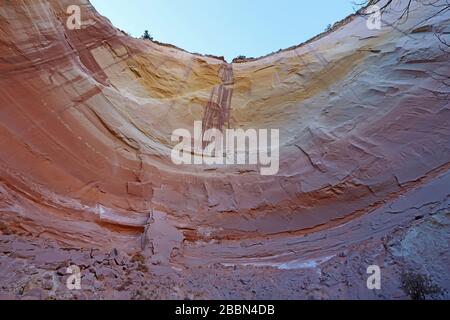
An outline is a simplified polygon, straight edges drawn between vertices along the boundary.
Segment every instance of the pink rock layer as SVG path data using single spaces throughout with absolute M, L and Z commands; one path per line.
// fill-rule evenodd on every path
M 254 270 L 254 276 L 273 272 L 288 281 L 280 270 L 313 269 L 334 263 L 342 252 L 372 248 L 368 257 L 375 257 L 376 243 L 388 244 L 387 236 L 397 233 L 399 226 L 411 226 L 425 215 L 439 215 L 449 212 L 450 120 L 448 76 L 450 72 L 448 53 L 437 35 L 448 35 L 449 11 L 413 0 L 408 18 L 397 25 L 402 10 L 387 10 L 383 15 L 383 27 L 379 30 L 368 30 L 365 16 L 355 15 L 336 25 L 333 30 L 302 45 L 251 61 L 229 64 L 217 58 L 192 54 L 175 47 L 129 37 L 116 29 L 85 0 L 25 0 L 20 2 L 2 2 L 0 9 L 0 190 L 1 233 L 8 234 L 5 248 L 24 238 L 36 245 L 36 259 L 43 241 L 52 241 L 54 250 L 65 248 L 116 250 L 129 254 L 140 254 L 157 268 L 182 270 L 220 265 L 219 271 L 227 276 L 230 267 Z M 206 129 L 215 127 L 280 129 L 280 170 L 275 176 L 261 176 L 257 166 L 234 165 L 221 167 L 176 165 L 170 159 L 172 130 L 179 128 L 190 128 L 201 119 Z M 67 8 L 74 4 L 81 7 L 82 28 L 73 30 L 67 27 Z M 411 257 L 423 255 L 427 248 L 419 249 Z M 441 242 L 449 238 L 436 231 Z M 209 297 L 227 297 L 210 291 Z M 449 288 L 448 277 L 439 284 Z M 408 1 L 398 1 L 397 6 L 407 5 Z M 17 252 L 9 247 L 2 252 Z

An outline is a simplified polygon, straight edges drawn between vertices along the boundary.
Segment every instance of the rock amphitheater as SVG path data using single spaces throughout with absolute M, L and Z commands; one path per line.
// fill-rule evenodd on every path
M 97 12 L 88 0 L 26 0 L 0 2 L 0 299 L 413 299 L 407 289 L 408 277 L 422 277 L 428 286 L 427 297 L 450 298 L 450 86 L 450 9 L 447 1 L 385 1 L 381 30 L 367 28 L 367 17 L 361 11 L 334 25 L 333 29 L 300 45 L 259 58 L 229 63 L 218 57 L 193 54 L 173 46 L 127 36 Z M 279 170 L 275 175 L 260 175 L 259 165 L 175 165 L 171 159 L 173 131 L 179 128 L 191 129 L 195 121 L 202 121 L 205 128 L 280 129 Z M 81 267 L 82 290 L 69 290 L 65 284 L 71 264 Z M 382 269 L 382 290 L 367 289 L 368 267 L 375 265 Z M 73 30 L 67 26 L 67 8 L 73 4 L 81 8 L 82 26 Z

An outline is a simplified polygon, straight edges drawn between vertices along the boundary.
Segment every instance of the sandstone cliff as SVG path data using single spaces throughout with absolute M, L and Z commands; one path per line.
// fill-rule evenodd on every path
M 58 267 L 76 259 L 66 249 L 89 253 L 95 250 L 143 256 L 147 268 L 183 270 L 213 266 L 226 278 L 232 268 L 239 268 L 241 276 L 262 277 L 266 273 L 281 278 L 280 296 L 294 294 L 287 278 L 303 277 L 298 270 L 350 266 L 353 275 L 337 277 L 342 281 L 357 281 L 364 288 L 365 266 L 376 263 L 404 265 L 426 255 L 432 257 L 448 248 L 450 161 L 449 54 L 436 35 L 449 35 L 450 14 L 442 0 L 435 7 L 413 0 L 407 18 L 401 16 L 401 10 L 385 10 L 381 30 L 368 30 L 365 16 L 355 15 L 338 24 L 332 31 L 302 45 L 247 62 L 228 64 L 217 58 L 188 53 L 180 49 L 130 37 L 117 30 L 85 0 L 2 1 L 0 8 L 0 219 L 5 270 L 16 264 L 23 240 L 35 254 L 21 256 L 39 267 L 42 250 L 59 261 Z M 191 128 L 199 119 L 208 125 L 235 128 L 280 128 L 280 171 L 274 176 L 260 176 L 257 166 L 176 166 L 170 159 L 173 129 Z M 450 288 L 448 254 L 440 256 L 439 272 L 420 263 L 442 288 Z M 67 7 L 74 4 L 81 6 L 82 27 L 74 31 L 66 27 Z M 399 297 L 398 269 L 388 272 L 396 281 L 383 297 Z M 340 297 L 335 286 L 331 291 L 309 290 L 313 297 Z M 371 293 L 345 288 L 347 297 L 371 297 Z M 196 291 L 192 287 L 160 296 L 180 297 Z M 223 292 L 205 288 L 206 297 L 226 297 Z M 230 297 L 245 297 L 247 282 Z M 367 260 L 356 266 L 354 256 Z M 312 271 L 310 282 L 321 282 Z M 431 250 L 423 240 L 433 238 Z M 395 6 L 405 6 L 409 1 L 399 1 Z M 0 279 L 9 278 L 4 270 Z M 254 280 L 253 289 L 261 284 Z

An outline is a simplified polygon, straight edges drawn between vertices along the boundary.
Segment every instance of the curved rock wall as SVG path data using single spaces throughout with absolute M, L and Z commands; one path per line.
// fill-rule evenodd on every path
M 408 18 L 395 26 L 400 13 L 392 10 L 384 13 L 382 30 L 368 30 L 365 16 L 351 16 L 332 31 L 304 44 L 252 61 L 228 64 L 217 58 L 192 54 L 171 46 L 131 38 L 116 29 L 85 0 L 26 0 L 3 2 L 0 7 L 0 208 L 2 226 L 14 233 L 55 240 L 62 244 L 82 247 L 119 248 L 128 252 L 144 251 L 144 255 L 161 262 L 184 266 L 218 262 L 227 264 L 291 266 L 298 261 L 330 257 L 343 248 L 383 234 L 412 215 L 386 215 L 392 203 L 442 178 L 450 166 L 450 131 L 449 88 L 445 80 L 450 71 L 448 56 L 434 33 L 448 33 L 449 13 L 436 15 L 440 8 L 414 1 Z M 280 170 L 275 176 L 261 176 L 257 166 L 234 165 L 221 167 L 176 165 L 170 160 L 172 130 L 193 127 L 194 121 L 203 121 L 207 127 L 254 128 L 280 129 Z M 78 31 L 67 28 L 67 7 L 73 4 L 81 6 L 82 27 Z M 413 205 L 419 207 L 429 203 L 433 197 L 448 198 L 448 188 L 441 194 L 424 189 Z

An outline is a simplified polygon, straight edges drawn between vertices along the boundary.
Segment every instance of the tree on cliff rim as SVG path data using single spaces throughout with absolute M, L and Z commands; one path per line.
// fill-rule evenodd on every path
M 153 37 L 151 35 L 148 30 L 145 30 L 143 35 L 142 38 L 143 39 L 153 41 Z
M 423 5 L 428 6 L 433 6 L 440 9 L 437 13 L 427 19 L 428 20 L 440 14 L 441 14 L 450 9 L 450 0 L 446 0 L 441 2 L 440 0 L 415 0 Z M 409 14 L 411 9 L 411 6 L 414 0 L 408 0 L 405 6 L 400 10 L 401 14 L 397 20 L 408 19 Z M 355 5 L 368 7 L 368 6 L 381 4 L 382 0 L 366 0 L 359 3 L 358 2 L 354 2 Z M 398 10 L 392 8 L 393 4 L 397 3 L 392 0 L 388 0 L 380 7 L 380 11 L 392 10 L 398 12 Z M 357 14 L 364 15 L 369 15 L 366 13 L 364 13 L 364 7 L 361 11 L 360 9 Z
M 381 12 L 392 10 L 401 14 L 398 18 L 395 24 L 401 24 L 408 19 L 413 1 L 417 2 L 424 6 L 432 6 L 439 9 L 438 11 L 409 30 L 403 30 L 402 33 L 410 33 L 431 19 L 439 15 L 441 15 L 450 10 L 450 0 L 440 1 L 442 0 L 411 0 L 405 1 L 405 6 L 398 11 L 396 8 L 392 8 L 395 3 L 394 0 L 387 0 L 380 8 Z M 443 30 L 436 30 L 430 29 L 433 31 L 436 38 L 439 43 L 439 47 L 443 54 L 450 57 L 450 39 L 448 39 L 448 33 Z M 429 71 L 430 76 L 435 80 L 440 82 L 447 87 L 450 87 L 450 77 L 448 74 L 444 74 L 433 71 Z M 380 4 L 383 0 L 366 0 L 361 3 L 354 3 L 355 5 L 368 7 L 367 6 Z M 365 16 L 371 13 L 365 13 L 365 8 L 358 10 L 357 15 Z M 446 100 L 450 97 L 450 93 L 446 93 L 437 95 Z

